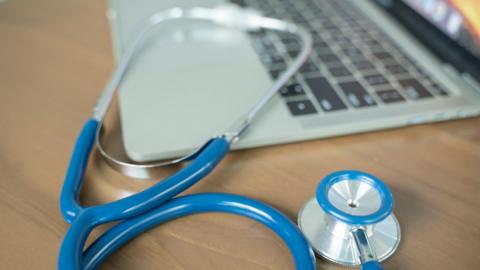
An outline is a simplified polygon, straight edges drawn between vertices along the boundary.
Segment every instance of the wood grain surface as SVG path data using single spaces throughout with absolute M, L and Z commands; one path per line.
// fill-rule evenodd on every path
M 0 1 L 0 269 L 55 269 L 59 247 L 68 226 L 61 218 L 58 204 L 60 191 L 73 143 L 112 67 L 112 55 L 108 25 L 105 17 L 106 5 L 103 1 L 63 1 L 42 0 L 38 1 Z M 236 152 L 231 154 L 211 176 L 192 188 L 189 192 L 229 192 L 256 198 L 277 207 L 295 221 L 297 212 L 305 201 L 313 196 L 314 188 L 322 177 L 335 170 L 356 169 L 367 171 L 383 179 L 391 188 L 396 199 L 395 213 L 401 223 L 403 238 L 397 253 L 385 263 L 386 269 L 480 269 L 480 119 L 471 119 L 434 124 Z M 177 220 L 158 227 L 139 237 L 113 255 L 100 269 L 293 269 L 292 261 L 286 248 L 276 236 L 261 225 L 246 219 L 222 214 L 203 214 Z M 94 155 L 88 170 L 82 199 L 85 204 L 95 204 L 110 201 L 143 189 L 152 182 L 135 182 L 112 171 Z M 108 123 L 111 139 L 119 128 L 115 110 Z M 317 269 L 344 269 L 319 259 Z

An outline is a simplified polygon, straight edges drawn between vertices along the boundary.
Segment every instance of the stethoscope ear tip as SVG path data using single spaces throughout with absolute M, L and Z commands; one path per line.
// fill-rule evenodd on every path
M 363 230 L 370 251 L 379 261 L 383 260 L 391 256 L 398 246 L 400 239 L 400 229 L 399 224 L 392 212 L 393 208 L 393 195 L 385 184 L 378 178 L 365 172 L 349 170 L 335 172 L 328 175 L 317 186 L 315 197 L 310 199 L 302 208 L 298 216 L 298 225 L 318 255 L 330 261 L 347 266 L 355 266 L 361 264 L 359 245 L 355 242 L 353 231 Z

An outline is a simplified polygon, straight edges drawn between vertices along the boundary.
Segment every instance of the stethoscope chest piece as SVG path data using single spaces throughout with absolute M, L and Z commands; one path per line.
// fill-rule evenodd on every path
M 299 212 L 298 225 L 308 240 L 316 253 L 327 260 L 346 266 L 364 265 L 369 262 L 377 263 L 386 259 L 393 254 L 399 244 L 401 236 L 399 224 L 392 212 L 393 206 L 393 197 L 386 185 L 374 176 L 358 171 L 340 171 L 328 175 L 319 185 L 316 192 L 316 197 L 308 201 Z

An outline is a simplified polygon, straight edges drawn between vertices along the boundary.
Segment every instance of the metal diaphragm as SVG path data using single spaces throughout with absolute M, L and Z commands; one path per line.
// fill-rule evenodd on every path
M 309 200 L 300 211 L 298 217 L 298 225 L 316 253 L 327 260 L 346 266 L 356 266 L 361 263 L 359 251 L 353 238 L 352 231 L 358 228 L 364 229 L 372 249 L 378 261 L 383 261 L 393 254 L 399 245 L 401 234 L 399 224 L 392 212 L 393 204 L 393 198 L 387 187 L 378 179 L 373 176 L 358 171 L 340 171 L 327 176 L 318 187 L 316 197 Z
M 315 253 L 332 262 L 347 266 L 356 266 L 360 264 L 358 251 L 351 233 L 352 226 L 338 221 L 334 220 L 321 209 L 316 200 L 312 197 L 304 206 L 301 210 L 298 217 L 298 224 L 301 230 L 310 243 Z M 392 213 L 391 215 L 378 224 L 366 226 L 368 236 L 373 249 L 379 261 L 383 261 L 392 255 L 398 247 L 401 236 L 399 224 L 395 217 Z

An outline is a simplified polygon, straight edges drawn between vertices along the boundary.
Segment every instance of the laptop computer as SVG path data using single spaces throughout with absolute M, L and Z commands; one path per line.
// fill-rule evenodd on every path
M 235 4 L 260 10 L 264 15 L 292 21 L 309 29 L 314 37 L 314 51 L 310 59 L 299 72 L 267 106 L 245 135 L 233 148 L 237 149 L 292 142 L 473 116 L 480 115 L 480 25 L 472 10 L 479 12 L 480 4 L 474 0 L 386 0 L 370 1 L 302 0 L 233 0 Z M 182 156 L 201 146 L 208 138 L 224 133 L 240 119 L 299 51 L 298 41 L 290 35 L 268 31 L 249 35 L 241 32 L 202 22 L 175 21 L 162 24 L 151 34 L 126 75 L 119 92 L 120 116 L 125 150 L 130 159 L 141 162 Z M 173 7 L 214 6 L 228 1 L 222 0 L 142 0 L 138 1 L 110 0 L 108 14 L 111 25 L 115 57 L 119 57 L 130 35 L 140 20 L 157 11 Z

